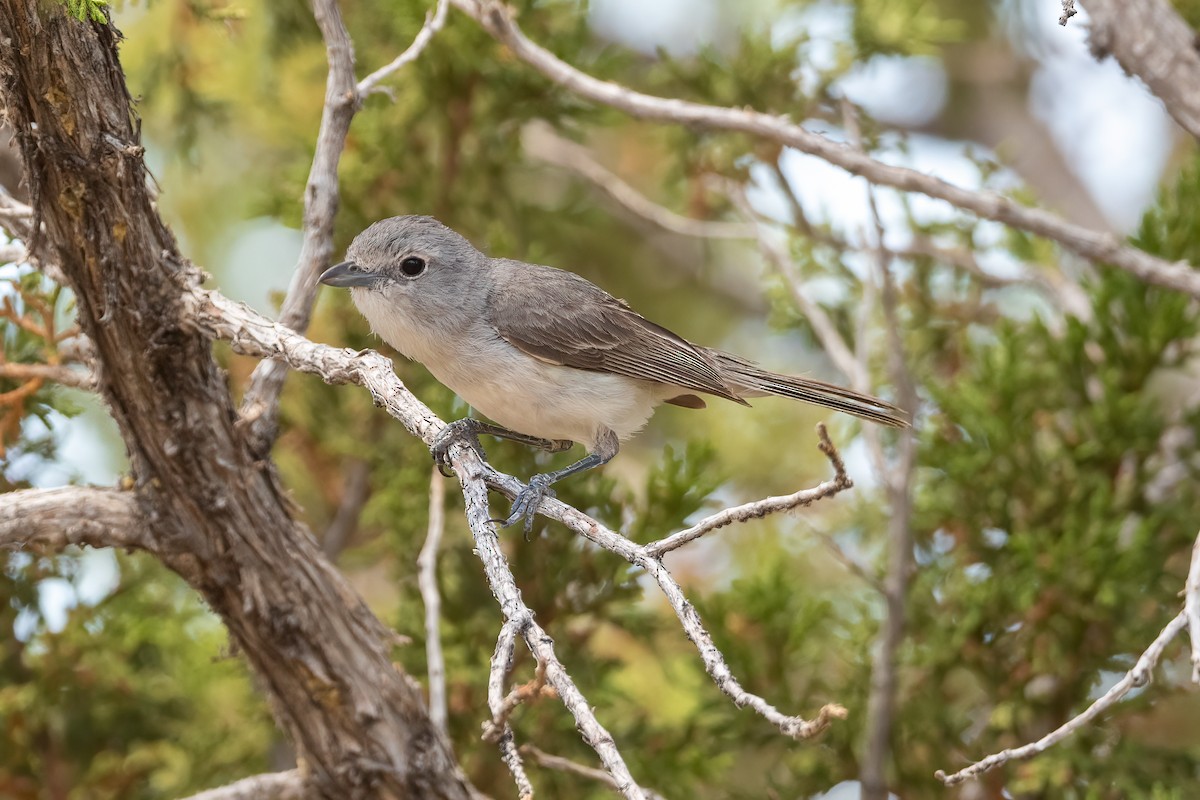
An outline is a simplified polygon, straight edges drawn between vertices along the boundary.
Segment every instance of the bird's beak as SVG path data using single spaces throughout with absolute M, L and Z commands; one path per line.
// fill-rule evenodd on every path
M 330 286 L 346 288 L 355 287 L 366 287 L 375 285 L 378 281 L 378 276 L 361 270 L 354 262 L 347 261 L 332 266 L 320 276 L 319 282 Z

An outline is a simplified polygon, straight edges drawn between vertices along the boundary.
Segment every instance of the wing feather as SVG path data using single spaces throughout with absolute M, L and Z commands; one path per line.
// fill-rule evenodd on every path
M 609 373 L 709 393 L 738 402 L 745 402 L 725 383 L 708 353 L 663 327 L 643 318 L 624 303 L 581 277 L 553 268 L 499 260 L 495 261 L 495 282 L 489 305 L 490 323 L 501 337 L 518 349 L 543 361 L 584 370 Z

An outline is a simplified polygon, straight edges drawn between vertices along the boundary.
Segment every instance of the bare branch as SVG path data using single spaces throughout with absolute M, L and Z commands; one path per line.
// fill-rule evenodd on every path
M 1028 286 L 1044 293 L 1064 311 L 1080 319 L 1091 319 L 1091 306 L 1087 296 L 1077 282 L 1061 271 L 1043 272 L 1037 265 L 1021 264 L 1017 275 L 1010 277 L 997 276 L 983 268 L 973 250 L 967 248 L 941 246 L 927 235 L 915 235 L 907 247 L 883 248 L 891 257 L 909 260 L 928 258 L 969 274 L 984 288 L 995 289 L 1017 285 Z M 834 233 L 812 225 L 807 218 L 796 194 L 776 158 L 771 165 L 778 186 L 784 194 L 791 211 L 793 227 L 806 238 L 840 252 L 858 251 L 861 247 Z M 760 215 L 744 200 L 738 204 L 744 215 L 757 220 L 760 225 L 775 222 Z M 722 189 L 736 201 L 736 196 L 741 190 L 737 184 L 722 180 Z M 777 268 L 779 257 L 786 257 L 776 246 L 774 255 L 767 254 L 760 242 L 760 247 Z M 794 282 L 797 278 L 794 268 L 786 271 L 779 269 L 785 279 Z M 856 387 L 865 392 L 868 387 Z
M 532 745 L 524 745 L 519 748 L 521 753 L 532 758 L 535 763 L 542 767 L 572 774 L 603 784 L 614 789 L 618 788 L 610 775 L 600 770 L 577 763 L 569 759 L 547 753 Z M 647 789 L 643 789 L 648 800 L 665 800 L 664 796 L 657 792 Z
M 821 422 L 817 427 L 820 450 L 829 460 L 834 469 L 834 477 L 814 487 L 784 496 L 773 496 L 741 505 L 727 508 L 702 520 L 691 527 L 644 546 L 645 554 L 652 558 L 659 559 L 665 554 L 701 537 L 714 530 L 733 524 L 760 518 L 771 514 L 808 506 L 817 501 L 852 487 L 853 483 L 845 471 L 845 467 L 838 452 L 829 437 L 825 425 Z
M 754 226 L 747 224 L 693 219 L 678 214 L 652 201 L 594 159 L 587 148 L 555 134 L 548 124 L 540 121 L 526 125 L 522 132 L 522 144 L 526 154 L 543 162 L 566 169 L 588 180 L 621 206 L 630 212 L 669 232 L 692 237 L 726 239 L 753 239 L 756 235 Z
M 926 236 L 916 236 L 907 247 L 886 250 L 894 257 L 909 259 L 924 256 L 965 272 L 975 278 L 982 287 L 995 289 L 1008 286 L 1025 285 L 1040 290 L 1056 303 L 1062 311 L 1084 320 L 1090 319 L 1092 312 L 1090 301 L 1087 295 L 1076 281 L 1060 271 L 1044 273 L 1035 265 L 1022 264 L 1017 275 L 1010 277 L 1002 277 L 989 272 L 980 264 L 975 251 L 965 248 L 940 247 Z
M 331 384 L 353 383 L 364 387 L 371 393 L 375 403 L 401 422 L 409 432 L 430 444 L 445 425 L 408 390 L 395 374 L 391 360 L 371 350 L 357 352 L 312 342 L 293 330 L 270 320 L 244 304 L 229 299 L 217 292 L 194 289 L 182 295 L 181 301 L 187 306 L 188 322 L 212 337 L 228 341 L 235 352 L 263 358 L 276 359 L 297 370 L 316 375 Z
M 308 325 L 321 271 L 329 265 L 333 251 L 333 226 L 339 203 L 338 166 L 350 125 L 358 104 L 354 72 L 353 44 L 343 22 L 337 0 L 313 0 L 314 15 L 325 42 L 329 67 L 324 105 L 313 159 L 306 187 L 302 248 L 280 314 L 280 324 L 302 333 Z M 250 440 L 259 452 L 267 451 L 276 436 L 278 401 L 288 371 L 283 365 L 268 360 L 256 368 L 245 393 L 240 412 L 247 421 Z
M 441 601 L 437 578 L 437 567 L 438 553 L 445 526 L 445 483 L 436 465 L 431 472 L 429 496 L 427 537 L 417 559 L 419 589 L 424 605 L 430 717 L 437 728 L 445 732 L 447 728 L 446 675 L 440 635 L 440 613 Z
M 378 84 L 406 65 L 416 60 L 424 50 L 437 32 L 444 26 L 449 6 L 448 0 L 439 0 L 435 12 L 427 12 L 424 24 L 408 48 L 388 64 L 376 70 L 358 83 L 355 90 L 360 100 L 375 92 L 387 92 L 387 89 L 379 88 Z
M 517 57 L 572 93 L 593 102 L 616 108 L 636 117 L 708 129 L 741 132 L 782 144 L 821 158 L 871 182 L 937 198 L 987 219 L 994 220 L 1056 241 L 1069 250 L 1092 261 L 1112 264 L 1150 283 L 1200 296 L 1200 272 L 1185 262 L 1169 262 L 1125 244 L 1115 235 L 1070 223 L 1042 209 L 1028 207 L 999 194 L 965 189 L 912 169 L 886 164 L 784 118 L 746 109 L 718 107 L 638 93 L 620 85 L 595 78 L 572 67 L 524 36 L 506 6 L 494 0 L 452 0 L 456 6 L 478 21 L 494 37 L 508 46 Z
M 491 662 L 488 687 L 488 702 L 492 715 L 492 720 L 484 723 L 484 739 L 498 742 L 502 760 L 510 771 L 517 786 L 520 800 L 530 800 L 535 792 L 524 769 L 521 757 L 515 743 L 515 736 L 507 720 L 508 716 L 503 710 L 505 681 L 513 659 L 517 628 L 510 619 L 502 625 Z
M 690 641 L 696 646 L 706 670 L 718 688 L 739 707 L 749 707 L 787 736 L 797 739 L 809 738 L 823 731 L 833 720 L 845 718 L 846 710 L 838 704 L 829 704 L 821 708 L 813 720 L 783 714 L 761 697 L 746 691 L 734 677 L 723 656 L 704 627 L 696 609 L 687 599 L 675 578 L 659 559 L 651 555 L 646 548 L 610 530 L 589 516 L 553 498 L 546 498 L 538 509 L 539 513 L 562 523 L 593 543 L 643 569 L 654 579 L 674 611 Z M 521 490 L 522 483 L 484 464 L 486 484 L 511 499 Z
M 1185 600 L 1184 613 L 1187 619 L 1191 648 L 1191 660 L 1193 665 L 1192 678 L 1193 682 L 1200 683 L 1200 535 L 1199 533 L 1194 544 L 1190 565 L 1185 587 Z
M 57 552 L 70 545 L 131 548 L 154 551 L 154 543 L 133 493 L 107 488 L 73 486 L 53 489 L 29 489 L 0 494 L 0 549 L 21 549 L 28 548 Z
M 515 687 L 491 706 L 493 718 L 484 724 L 483 738 L 488 741 L 497 741 L 508 727 L 508 721 L 517 707 L 526 702 L 541 697 L 553 698 L 557 697 L 554 689 L 546 685 L 546 666 L 544 662 L 538 662 L 533 679 Z M 501 680 L 501 691 L 503 684 L 503 674 Z
M 1163 103 L 1176 122 L 1194 137 L 1200 138 L 1200 54 L 1196 48 L 1196 34 L 1168 0 L 1081 0 L 1089 15 L 1089 43 L 1096 58 L 1113 55 L 1127 72 L 1140 78 Z M 1064 4 L 1063 25 L 1068 15 Z
M 506 621 L 524 640 L 536 659 L 545 665 L 546 677 L 576 721 L 576 726 L 584 740 L 599 756 L 606 769 L 616 782 L 618 790 L 628 800 L 644 800 L 645 794 L 632 777 L 611 736 L 596 718 L 590 706 L 554 652 L 553 641 L 534 619 L 532 612 L 524 603 L 503 553 L 490 517 L 487 488 L 483 481 L 495 472 L 482 462 L 474 450 L 460 444 L 451 448 L 450 457 L 463 489 L 468 523 L 475 538 L 476 552 L 483 563 L 489 584 L 499 603 Z
M 265 774 L 249 777 L 221 787 L 205 791 L 187 798 L 187 800 L 319 800 L 321 795 L 307 786 L 299 770 L 291 770 L 285 772 Z
M 1025 759 L 1041 753 L 1086 726 L 1125 697 L 1132 690 L 1146 685 L 1152 680 L 1152 674 L 1166 647 L 1188 624 L 1186 612 L 1181 611 L 1159 634 L 1128 673 L 1082 713 L 1036 742 L 992 755 L 955 773 L 947 775 L 942 769 L 936 772 L 934 776 L 948 786 L 960 783 L 1010 761 Z
M 18 380 L 29 380 L 38 379 L 92 392 L 96 386 L 95 377 L 87 370 L 75 369 L 66 365 L 36 364 L 5 362 L 0 364 L 0 377 Z

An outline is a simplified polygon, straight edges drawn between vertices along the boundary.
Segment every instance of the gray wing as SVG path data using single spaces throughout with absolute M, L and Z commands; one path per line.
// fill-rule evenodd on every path
M 637 314 L 624 303 L 583 278 L 563 270 L 497 259 L 493 263 L 495 280 L 489 303 L 490 323 L 502 338 L 526 354 L 545 362 L 591 371 L 603 372 L 705 392 L 744 403 L 723 380 L 708 355 L 679 336 Z

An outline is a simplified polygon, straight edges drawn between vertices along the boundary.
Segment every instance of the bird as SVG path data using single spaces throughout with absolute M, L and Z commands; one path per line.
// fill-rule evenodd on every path
M 352 300 L 377 335 L 403 355 L 424 365 L 432 375 L 492 422 L 470 417 L 450 423 L 436 436 L 430 450 L 439 466 L 449 466 L 449 446 L 463 440 L 483 456 L 479 434 L 508 439 L 551 452 L 562 452 L 581 442 L 588 452 L 583 458 L 559 470 L 533 475 L 514 500 L 509 516 L 495 520 L 507 527 L 523 521 L 527 537 L 542 499 L 553 496 L 552 485 L 561 479 L 608 463 L 663 402 L 694 410 L 706 407 L 705 394 L 748 406 L 747 398 L 776 395 L 822 406 L 890 427 L 909 427 L 908 414 L 884 400 L 818 380 L 770 372 L 737 355 L 696 344 L 639 314 L 627 303 L 570 270 L 487 256 L 460 234 L 430 216 L 407 215 L 378 220 L 356 236 L 346 252 L 346 260 L 325 270 L 319 279 L 322 284 L 350 289 Z

